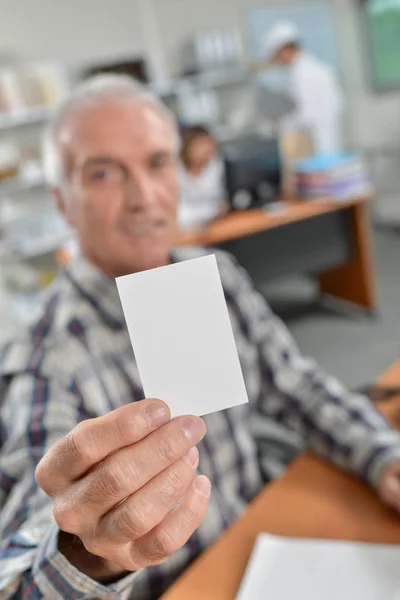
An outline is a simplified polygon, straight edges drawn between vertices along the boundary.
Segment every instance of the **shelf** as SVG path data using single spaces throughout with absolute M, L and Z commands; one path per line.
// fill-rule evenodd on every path
M 237 67 L 232 67 L 226 69 L 206 72 L 195 75 L 182 78 L 182 82 L 195 86 L 202 87 L 218 87 L 237 84 L 243 82 L 246 78 L 247 74 L 244 69 Z
M 33 107 L 23 111 L 7 114 L 0 114 L 0 130 L 5 130 L 23 126 L 40 124 L 46 122 L 54 113 L 54 109 L 49 107 Z
M 160 86 L 154 85 L 153 88 L 155 92 L 161 96 L 170 96 L 175 95 L 185 87 L 202 88 L 206 88 L 221 87 L 239 84 L 245 82 L 248 76 L 248 72 L 243 68 L 237 66 L 205 72 L 194 75 L 173 79 Z
M 67 233 L 63 235 L 48 236 L 47 238 L 42 238 L 39 242 L 30 244 L 26 244 L 22 246 L 15 248 L 15 251 L 23 258 L 27 259 L 51 253 L 57 250 L 62 244 L 67 241 L 71 234 Z
M 34 243 L 29 243 L 21 245 L 7 245 L 4 243 L 0 244 L 0 261 L 3 259 L 8 259 L 15 261 L 30 259 L 53 253 L 68 240 L 71 236 L 70 232 L 66 232 L 68 233 L 49 236 Z
M 44 178 L 38 179 L 34 181 L 25 181 L 19 178 L 15 178 L 3 183 L 0 183 L 0 199 L 5 196 L 10 195 L 18 194 L 31 191 L 31 190 L 46 189 L 46 182 Z

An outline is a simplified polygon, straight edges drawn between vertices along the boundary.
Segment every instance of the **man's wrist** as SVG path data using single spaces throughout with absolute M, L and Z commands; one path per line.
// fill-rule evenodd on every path
M 92 554 L 88 552 L 80 539 L 75 535 L 60 531 L 58 535 L 58 550 L 68 561 L 73 566 L 82 573 L 93 580 L 105 585 L 110 585 L 116 582 L 130 574 L 119 565 Z

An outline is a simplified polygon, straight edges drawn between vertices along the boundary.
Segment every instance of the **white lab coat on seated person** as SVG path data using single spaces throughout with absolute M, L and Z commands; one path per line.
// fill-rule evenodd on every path
M 199 176 L 195 176 L 188 172 L 184 166 L 180 165 L 179 169 L 180 191 L 180 200 L 178 210 L 178 225 L 181 230 L 198 229 L 203 227 L 220 213 L 222 204 L 226 198 L 224 180 L 224 171 L 223 162 L 218 159 L 213 159 Z
M 290 92 L 297 106 L 296 110 L 283 119 L 283 127 L 284 131 L 308 130 L 311 134 L 316 154 L 334 154 L 341 151 L 341 135 L 343 107 L 344 103 L 341 89 L 333 70 L 329 66 L 302 49 L 295 62 L 290 68 Z

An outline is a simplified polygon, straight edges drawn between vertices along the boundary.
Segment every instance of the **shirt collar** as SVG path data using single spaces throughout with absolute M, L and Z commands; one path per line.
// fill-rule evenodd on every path
M 75 286 L 81 295 L 98 311 L 99 311 L 111 326 L 117 329 L 121 329 L 125 324 L 124 315 L 115 280 L 106 275 L 81 255 L 77 255 L 65 269 L 65 275 Z
M 125 319 L 115 279 L 109 277 L 96 267 L 80 254 L 73 259 L 65 269 L 65 275 L 76 287 L 81 295 L 93 306 L 95 310 L 99 311 L 112 328 L 119 329 L 125 327 Z M 172 263 L 178 262 L 184 258 L 179 250 L 175 249 L 170 254 Z

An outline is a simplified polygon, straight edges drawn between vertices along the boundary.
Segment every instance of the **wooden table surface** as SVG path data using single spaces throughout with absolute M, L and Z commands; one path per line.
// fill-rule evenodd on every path
M 162 600 L 233 600 L 240 584 L 245 568 L 258 533 L 263 531 L 278 535 L 303 538 L 337 539 L 395 544 L 400 544 L 400 518 L 396 513 L 382 504 L 374 492 L 361 482 L 309 454 L 304 454 L 292 464 L 283 478 L 268 486 L 252 504 L 244 515 L 221 537 L 219 541 L 200 557 L 164 596 Z M 400 360 L 380 378 L 379 383 L 388 387 L 400 385 Z M 400 428 L 400 398 L 396 398 L 379 408 Z
M 344 202 L 333 201 L 327 198 L 322 198 L 318 200 L 308 201 L 294 200 L 284 202 L 283 211 L 271 212 L 257 209 L 232 213 L 217 219 L 203 232 L 190 231 L 179 234 L 176 242 L 177 246 L 206 246 L 219 244 L 246 236 L 317 216 L 367 203 L 370 198 L 357 198 Z

